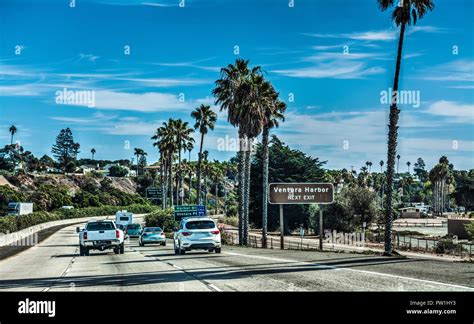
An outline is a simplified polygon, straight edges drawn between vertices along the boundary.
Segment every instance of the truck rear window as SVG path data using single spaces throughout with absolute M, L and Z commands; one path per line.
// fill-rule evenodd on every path
M 120 216 L 120 221 L 128 221 L 129 219 L 130 218 L 126 216 L 124 217 L 123 215 L 121 218 Z
M 112 223 L 108 222 L 98 222 L 96 223 L 89 223 L 87 226 L 87 230 L 90 231 L 94 231 L 109 230 L 113 230 L 115 229 Z

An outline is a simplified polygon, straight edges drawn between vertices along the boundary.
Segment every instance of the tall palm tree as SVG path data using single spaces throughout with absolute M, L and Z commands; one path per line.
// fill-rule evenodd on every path
M 409 161 L 407 162 L 406 163 L 408 169 L 408 173 L 410 173 L 410 170 L 411 162 Z
M 187 165 L 186 170 L 188 171 L 189 181 L 189 204 L 191 204 L 192 186 L 192 172 L 193 170 L 191 162 L 191 155 L 192 151 L 194 148 L 194 141 L 191 141 L 187 142 L 184 148 L 185 153 L 187 152 L 189 153 L 189 157 L 187 161 Z M 184 199 L 183 197 L 183 202 L 181 203 L 184 203 Z
M 269 83 L 267 87 L 268 92 L 263 95 L 267 97 L 268 104 L 264 107 L 264 116 L 262 137 L 263 155 L 263 181 L 262 185 L 263 189 L 262 210 L 262 247 L 266 248 L 267 246 L 268 209 L 268 189 L 269 167 L 269 134 L 271 128 L 277 128 L 279 125 L 279 121 L 284 121 L 284 113 L 287 107 L 286 104 L 278 99 L 279 95 Z
M 371 168 L 373 164 L 373 163 L 369 161 L 368 164 L 368 172 L 370 173 L 371 172 Z
M 167 197 L 169 194 L 170 202 L 170 207 L 174 207 L 173 180 L 173 161 L 175 160 L 178 147 L 176 137 L 176 133 L 174 130 L 174 120 L 170 118 L 168 122 L 164 122 L 160 128 L 158 128 L 155 134 L 152 138 L 155 141 L 153 145 L 159 148 L 160 156 L 160 163 L 163 171 L 161 172 L 163 196 L 163 208 L 167 208 Z
M 400 27 L 400 34 L 399 38 L 396 64 L 393 87 L 394 98 L 393 98 L 390 106 L 387 159 L 387 187 L 385 217 L 386 221 L 385 230 L 385 248 L 384 255 L 392 255 L 392 227 L 393 217 L 392 206 L 395 158 L 397 149 L 398 123 L 400 110 L 398 108 L 398 99 L 399 79 L 403 49 L 403 45 L 406 27 L 412 23 L 415 25 L 418 19 L 421 19 L 429 11 L 433 10 L 434 6 L 433 1 L 429 0 L 404 0 L 399 3 L 395 0 L 378 0 L 379 8 L 384 11 L 398 3 L 392 14 L 392 19 L 396 25 Z
M 94 160 L 94 155 L 95 157 L 96 152 L 95 148 L 92 148 L 91 151 L 92 156 L 92 160 Z
M 399 162 L 401 157 L 400 154 L 397 154 L 396 159 L 397 157 L 397 171 L 396 171 L 398 175 L 399 171 Z
M 194 127 L 201 135 L 200 147 L 198 155 L 197 186 L 197 203 L 200 204 L 201 202 L 201 182 L 202 170 L 201 170 L 203 147 L 204 141 L 204 137 L 208 132 L 210 130 L 214 130 L 215 124 L 217 120 L 217 114 L 207 105 L 201 105 L 192 112 L 191 115 L 196 121 Z
M 215 103 L 221 105 L 221 110 L 227 110 L 228 114 L 228 122 L 235 127 L 238 127 L 239 140 L 238 165 L 239 224 L 239 245 L 247 244 L 248 224 L 246 221 L 248 213 L 247 205 L 249 192 L 249 187 L 246 183 L 250 164 L 250 150 L 251 148 L 249 136 L 255 128 L 256 124 L 262 127 L 262 114 L 255 114 L 255 110 L 251 108 L 250 91 L 251 90 L 250 84 L 256 75 L 261 73 L 261 67 L 255 67 L 250 69 L 248 65 L 249 61 L 238 58 L 235 63 L 221 69 L 220 77 L 215 83 L 215 88 L 212 92 L 215 98 Z
M 9 129 L 9 133 L 11 134 L 11 145 L 13 145 L 13 138 L 14 136 L 17 132 L 18 131 L 16 126 L 15 125 L 11 125 Z
M 173 120 L 172 129 L 175 134 L 178 155 L 177 176 L 177 183 L 176 190 L 177 204 L 179 204 L 180 191 L 183 185 L 182 181 L 181 164 L 181 153 L 187 146 L 188 142 L 194 142 L 194 139 L 192 137 L 193 129 L 189 127 L 189 122 L 184 122 L 180 119 L 176 120 Z
M 166 149 L 165 145 L 166 141 L 165 137 L 166 133 L 166 129 L 162 126 L 156 130 L 155 135 L 150 138 L 154 141 L 153 146 L 157 147 L 159 152 L 160 174 L 160 181 L 162 193 L 162 210 L 166 209 L 167 205 L 166 192 L 166 184 L 167 166 Z
M 137 178 L 139 174 L 139 163 L 140 157 L 147 155 L 147 154 L 143 149 L 139 148 L 134 148 L 134 155 L 137 157 L 136 162 L 136 174 Z
M 224 166 L 216 160 L 215 159 L 212 165 L 211 170 L 211 174 L 214 182 L 215 190 L 214 189 L 215 195 L 215 202 L 216 200 L 215 207 L 215 215 L 219 214 L 218 213 L 219 201 L 219 194 L 218 196 L 219 190 L 219 184 L 221 180 L 221 179 L 224 175 Z
M 383 173 L 383 170 L 384 162 L 382 159 L 379 163 L 379 164 L 381 168 L 381 173 Z

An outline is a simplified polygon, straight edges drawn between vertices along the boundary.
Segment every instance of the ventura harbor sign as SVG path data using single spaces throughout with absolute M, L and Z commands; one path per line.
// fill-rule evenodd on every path
M 280 211 L 280 248 L 284 250 L 283 207 L 286 204 L 331 204 L 334 200 L 334 187 L 332 183 L 269 183 L 268 200 L 270 204 L 278 204 Z M 319 222 L 320 250 L 323 250 L 323 215 L 322 208 L 319 208 Z
M 333 201 L 334 188 L 332 183 L 271 183 L 269 186 L 269 203 L 272 204 L 331 204 Z

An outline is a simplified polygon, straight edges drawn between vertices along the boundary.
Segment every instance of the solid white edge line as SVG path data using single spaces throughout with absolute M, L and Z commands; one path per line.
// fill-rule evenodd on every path
M 213 289 L 218 292 L 222 292 L 222 290 L 218 288 L 218 287 L 213 284 L 209 284 L 207 285 Z
M 466 286 L 445 283 L 434 281 L 422 279 L 408 277 L 397 275 L 383 273 L 365 270 L 344 268 L 340 267 L 332 266 L 326 266 L 323 264 L 319 264 L 329 269 L 338 270 L 343 270 L 375 275 L 383 276 L 387 277 L 404 279 L 426 283 L 431 284 L 440 285 L 449 287 L 465 289 L 474 291 L 474 288 Z M 316 262 L 316 264 L 304 261 L 300 261 L 294 260 L 284 259 L 269 257 L 260 256 L 243 254 L 232 252 L 226 252 L 223 254 L 226 254 L 238 256 L 242 256 L 251 258 L 264 259 L 282 262 L 293 263 L 298 263 L 314 265 L 318 265 Z

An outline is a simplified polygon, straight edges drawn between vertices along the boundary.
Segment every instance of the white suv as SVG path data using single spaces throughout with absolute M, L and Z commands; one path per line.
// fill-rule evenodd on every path
M 211 218 L 203 217 L 194 217 L 192 218 L 184 218 L 180 223 L 179 227 L 174 234 L 174 244 L 175 254 L 179 254 L 183 255 L 186 251 L 197 250 L 207 250 L 211 252 L 221 253 L 221 237 L 220 232 L 215 223 Z

